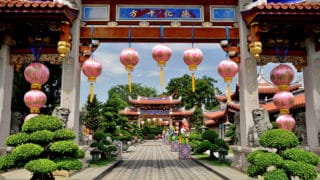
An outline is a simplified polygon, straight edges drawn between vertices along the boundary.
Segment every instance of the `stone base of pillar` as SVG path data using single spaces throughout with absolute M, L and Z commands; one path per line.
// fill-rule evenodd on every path
M 251 147 L 234 146 L 230 146 L 234 154 L 234 158 L 232 162 L 231 167 L 232 167 L 240 171 L 245 172 L 247 171 L 247 167 L 249 166 L 247 159 L 248 154 L 254 150 L 256 149 Z

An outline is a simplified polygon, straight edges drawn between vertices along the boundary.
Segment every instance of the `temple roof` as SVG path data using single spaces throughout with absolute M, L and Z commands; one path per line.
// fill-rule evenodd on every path
M 173 99 L 172 96 L 160 97 L 144 97 L 138 96 L 138 98 L 136 99 L 132 99 L 130 96 L 128 102 L 133 105 L 176 105 L 181 103 L 181 97 L 178 99 Z
M 173 108 L 171 112 L 168 110 L 140 110 L 140 113 L 137 108 L 125 108 L 124 110 L 120 110 L 119 113 L 124 115 L 131 116 L 140 116 L 138 115 L 147 116 L 189 116 L 194 114 L 194 108 L 189 110 L 185 110 L 185 108 Z

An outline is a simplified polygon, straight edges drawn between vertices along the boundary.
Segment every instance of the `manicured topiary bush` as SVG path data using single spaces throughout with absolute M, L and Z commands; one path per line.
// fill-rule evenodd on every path
M 260 138 L 260 144 L 264 147 L 271 151 L 269 152 L 266 150 L 257 150 L 249 153 L 247 159 L 250 164 L 247 170 L 247 174 L 251 177 L 263 176 L 265 180 L 271 180 L 275 179 L 284 180 L 297 176 L 302 180 L 309 180 L 316 179 L 318 174 L 316 168 L 320 161 L 318 156 L 311 152 L 306 151 L 302 149 L 296 147 L 299 142 L 295 134 L 290 131 L 279 129 L 272 129 L 262 134 Z
M 225 155 L 227 155 L 228 150 L 229 148 L 226 143 L 222 140 L 216 132 L 212 130 L 206 130 L 202 135 L 203 142 L 200 145 L 198 150 L 197 148 L 197 152 L 199 149 L 199 152 L 203 151 L 210 150 L 210 154 L 209 158 L 210 160 L 214 160 L 218 159 L 214 154 L 214 152 L 217 152 L 219 148 L 223 148 L 224 149 L 226 153 Z
M 3 170 L 16 167 L 24 167 L 33 173 L 32 180 L 53 180 L 54 178 L 52 172 L 58 169 L 65 170 L 78 170 L 82 168 L 82 163 L 77 159 L 84 158 L 84 153 L 75 142 L 71 141 L 77 136 L 70 130 L 62 129 L 62 121 L 56 117 L 45 115 L 40 115 L 30 119 L 23 124 L 21 133 L 15 134 L 8 137 L 5 141 L 6 145 L 15 147 L 9 155 L 2 156 L 0 159 L 0 170 Z
M 111 144 L 107 139 L 107 134 L 105 132 L 101 131 L 97 131 L 93 134 L 93 138 L 95 141 L 90 144 L 90 147 L 94 147 L 95 148 L 91 153 L 99 152 L 98 153 L 100 154 L 100 159 L 104 160 L 108 159 L 111 155 L 110 155 L 112 151 L 117 151 L 117 148 L 115 146 L 111 145 L 109 144 Z

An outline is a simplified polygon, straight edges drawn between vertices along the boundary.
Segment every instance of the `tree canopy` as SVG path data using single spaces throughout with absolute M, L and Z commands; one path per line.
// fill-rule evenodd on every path
M 119 85 L 112 87 L 108 92 L 108 94 L 109 98 L 110 98 L 116 94 L 118 97 L 125 101 L 127 101 L 129 96 L 130 96 L 133 98 L 137 98 L 138 95 L 141 96 L 153 97 L 157 95 L 156 89 L 151 87 L 143 86 L 141 84 L 137 83 L 133 83 L 132 86 L 132 91 L 133 92 L 129 93 L 128 85 Z

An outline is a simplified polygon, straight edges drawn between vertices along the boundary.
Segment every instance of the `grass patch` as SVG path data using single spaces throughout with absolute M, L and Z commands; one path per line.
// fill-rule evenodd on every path
M 215 166 L 225 166 L 230 167 L 231 165 L 231 163 L 229 162 L 224 162 L 217 160 L 209 160 L 209 155 L 207 154 L 196 154 L 198 155 L 193 155 L 191 156 L 198 160 L 202 160 L 207 162 L 209 164 Z
M 101 159 L 95 162 L 90 162 L 89 165 L 91 167 L 98 167 L 105 166 L 114 161 L 115 160 L 117 159 L 114 157 L 110 157 L 112 158 L 108 158 L 107 160 L 101 160 Z

